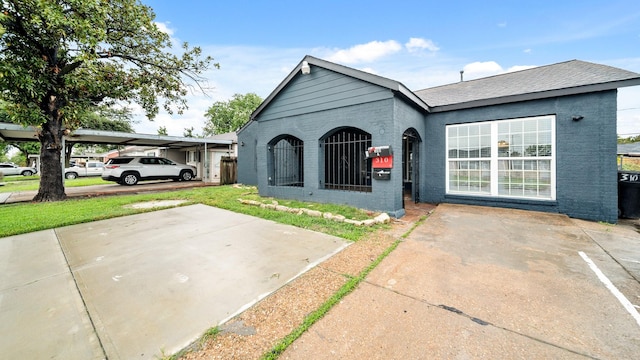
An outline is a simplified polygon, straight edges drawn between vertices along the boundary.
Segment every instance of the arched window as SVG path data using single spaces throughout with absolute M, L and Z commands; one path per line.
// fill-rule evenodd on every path
M 371 192 L 371 160 L 365 158 L 365 152 L 371 145 L 371 135 L 368 133 L 359 129 L 350 127 L 337 129 L 326 136 L 321 143 L 324 147 L 324 188 L 329 189 L 367 192 Z
M 304 187 L 304 144 L 302 140 L 290 135 L 274 139 L 269 145 L 271 158 L 269 184 L 275 186 L 285 186 Z

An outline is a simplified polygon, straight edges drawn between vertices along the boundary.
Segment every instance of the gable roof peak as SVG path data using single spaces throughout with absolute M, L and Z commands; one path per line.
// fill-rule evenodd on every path
M 251 115 L 250 120 L 254 120 L 296 76 L 308 76 L 309 73 L 313 74 L 313 67 L 318 67 L 376 85 L 386 88 L 401 96 L 425 111 L 429 111 L 427 104 L 401 83 L 397 81 L 364 71 L 342 65 L 308 55 L 305 55 L 303 58 L 284 80 L 280 83 Z M 310 69 L 306 69 L 302 73 L 303 67 L 310 66 Z

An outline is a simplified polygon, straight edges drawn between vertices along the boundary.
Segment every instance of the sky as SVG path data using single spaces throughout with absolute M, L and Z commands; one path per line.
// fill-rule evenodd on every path
M 160 127 L 166 127 L 169 135 L 183 136 L 185 128 L 194 127 L 194 134 L 202 134 L 206 110 L 217 101 L 229 101 L 234 94 L 255 93 L 264 99 L 275 89 L 306 55 L 312 56 L 376 74 L 398 81 L 413 91 L 459 81 L 461 69 L 466 80 L 576 59 L 608 65 L 640 73 L 640 0 L 504 1 L 428 1 L 330 0 L 310 2 L 302 0 L 293 1 L 231 0 L 140 0 L 155 11 L 157 25 L 170 35 L 176 45 L 185 42 L 202 48 L 204 54 L 212 56 L 221 67 L 204 73 L 206 94 L 193 91 L 188 97 L 188 110 L 182 115 L 159 114 L 154 121 L 147 121 L 139 108 L 133 108 L 137 122 L 134 127 L 138 133 L 155 134 Z M 640 86 L 619 89 L 618 97 L 618 134 L 622 136 L 640 135 Z

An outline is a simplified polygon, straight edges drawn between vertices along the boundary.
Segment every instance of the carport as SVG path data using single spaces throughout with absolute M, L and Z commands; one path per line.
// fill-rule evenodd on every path
M 148 134 L 127 133 L 121 132 L 86 129 L 81 128 L 70 132 L 63 137 L 63 149 L 66 143 L 83 144 L 94 144 L 153 146 L 174 149 L 200 148 L 204 150 L 204 172 L 203 181 L 209 182 L 209 167 L 208 150 L 214 148 L 223 148 L 231 151 L 234 141 L 211 138 L 180 137 Z M 19 124 L 5 123 L 0 123 L 0 140 L 5 141 L 15 141 L 19 142 L 32 141 L 38 141 L 37 134 L 37 128 L 33 126 L 25 127 Z M 65 153 L 63 150 L 61 160 L 62 172 L 64 175 Z

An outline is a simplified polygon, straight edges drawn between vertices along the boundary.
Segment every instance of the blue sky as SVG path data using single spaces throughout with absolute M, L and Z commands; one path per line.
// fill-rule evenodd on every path
M 185 41 L 201 47 L 206 54 L 213 56 L 222 68 L 205 73 L 209 90 L 207 96 L 195 93 L 189 96 L 189 109 L 183 116 L 160 114 L 153 123 L 142 119 L 135 127 L 139 133 L 156 133 L 159 126 L 166 126 L 170 135 L 182 136 L 184 128 L 194 127 L 196 133 L 202 133 L 205 110 L 216 101 L 227 101 L 236 93 L 254 92 L 264 98 L 280 83 L 305 55 L 310 55 L 397 80 L 413 90 L 450 83 L 458 81 L 462 69 L 466 80 L 536 66 L 576 59 L 609 65 L 640 73 L 640 2 L 628 0 L 592 1 L 453 1 L 330 1 L 311 2 L 299 1 L 187 0 L 180 1 L 158 0 L 141 0 L 155 10 L 157 23 L 177 42 Z M 618 98 L 618 134 L 640 134 L 640 86 L 620 90 Z

